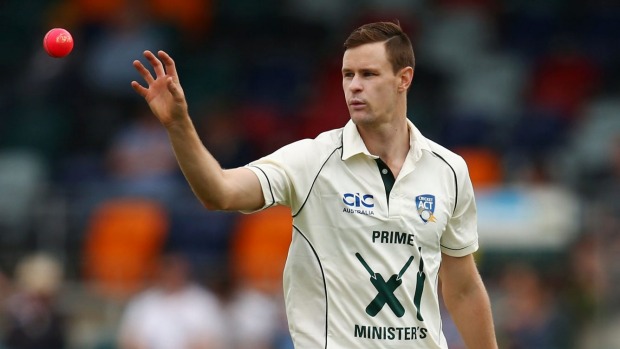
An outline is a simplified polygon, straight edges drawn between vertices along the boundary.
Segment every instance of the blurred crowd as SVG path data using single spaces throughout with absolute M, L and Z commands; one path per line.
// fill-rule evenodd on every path
M 3 27 L 0 96 L 0 349 L 111 349 L 154 348 L 291 349 L 282 303 L 281 274 L 290 236 L 290 213 L 276 208 L 254 215 L 205 211 L 182 178 L 164 130 L 129 85 L 140 78 L 131 65 L 146 50 L 166 50 L 175 59 L 193 119 L 204 143 L 225 168 L 243 165 L 292 141 L 342 126 L 349 119 L 341 88 L 342 43 L 350 31 L 368 21 L 398 19 L 413 41 L 417 67 L 409 97 L 409 117 L 425 135 L 465 157 L 477 193 L 521 193 L 552 188 L 567 194 L 575 210 L 565 210 L 565 198 L 537 209 L 543 223 L 528 231 L 519 231 L 521 222 L 486 221 L 482 211 L 480 226 L 492 232 L 516 230 L 508 238 L 482 239 L 477 259 L 490 295 L 501 349 L 620 349 L 620 215 L 620 4 L 602 0 L 342 0 L 175 0 L 11 0 L 0 3 Z M 74 35 L 75 48 L 67 58 L 51 59 L 42 48 L 42 36 L 52 27 L 64 27 Z M 447 313 L 444 328 L 452 349 L 464 348 Z M 554 231 L 554 244 L 537 244 Z M 572 232 L 560 222 L 576 222 Z M 507 215 L 519 220 L 519 210 Z

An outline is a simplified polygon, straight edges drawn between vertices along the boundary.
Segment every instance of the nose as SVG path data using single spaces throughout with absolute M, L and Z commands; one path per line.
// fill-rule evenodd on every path
M 364 88 L 363 87 L 361 80 L 357 74 L 352 77 L 350 82 L 349 85 L 349 89 L 354 92 L 359 91 L 360 91 Z

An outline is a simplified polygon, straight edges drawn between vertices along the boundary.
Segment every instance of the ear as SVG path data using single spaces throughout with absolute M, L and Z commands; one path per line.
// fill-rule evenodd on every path
M 398 74 L 399 79 L 398 91 L 401 92 L 406 92 L 409 88 L 411 84 L 413 79 L 414 71 L 412 67 L 405 67 L 400 70 Z

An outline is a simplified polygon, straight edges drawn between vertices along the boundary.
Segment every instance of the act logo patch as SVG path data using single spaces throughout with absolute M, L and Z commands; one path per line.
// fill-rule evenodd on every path
M 432 222 L 436 222 L 436 218 L 434 217 L 435 203 L 435 195 L 425 194 L 424 195 L 420 195 L 415 198 L 415 200 L 417 211 L 420 217 L 424 223 Z

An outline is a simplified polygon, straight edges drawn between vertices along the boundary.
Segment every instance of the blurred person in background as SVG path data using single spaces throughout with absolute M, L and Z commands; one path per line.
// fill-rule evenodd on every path
M 589 329 L 582 348 L 598 347 L 603 348 L 615 348 L 620 347 L 620 296 L 620 264 L 617 259 L 620 252 L 620 189 L 620 133 L 616 133 L 609 141 L 605 161 L 597 173 L 584 179 L 591 187 L 586 192 L 589 202 L 588 209 L 585 214 L 586 218 L 587 234 L 574 246 L 573 257 L 574 268 L 579 272 L 575 278 L 577 285 L 576 290 L 581 297 L 582 302 L 578 319 L 584 319 L 588 321 Z
M 161 256 L 161 260 L 152 285 L 131 299 L 127 305 L 121 320 L 118 343 L 120 349 L 222 349 L 222 315 L 219 302 L 214 294 L 195 281 L 191 272 L 190 263 L 184 255 L 168 250 Z
M 59 304 L 58 296 L 64 281 L 64 274 L 61 263 L 54 257 L 45 253 L 33 253 L 22 258 L 18 263 L 15 273 L 15 288 L 4 304 L 6 330 L 4 343 L 8 349 L 62 349 L 67 347 L 67 332 L 65 315 Z
M 366 347 L 385 348 L 411 342 L 421 348 L 448 348 L 441 327 L 437 280 L 441 277 L 444 300 L 466 344 L 472 349 L 497 348 L 489 300 L 472 254 L 478 249 L 476 207 L 470 178 L 463 158 L 424 137 L 407 118 L 407 94 L 413 78 L 414 58 L 410 40 L 397 23 L 377 22 L 357 28 L 345 42 L 342 72 L 342 84 L 351 119 L 344 128 L 326 132 L 315 139 L 295 142 L 245 167 L 224 170 L 203 145 L 192 122 L 174 62 L 167 53 L 145 51 L 144 55 L 154 69 L 155 78 L 140 61 L 134 61 L 134 66 L 146 82 L 147 88 L 134 81 L 131 85 L 148 103 L 155 115 L 167 130 L 179 164 L 196 195 L 208 209 L 252 212 L 276 205 L 289 206 L 294 214 L 294 232 L 284 273 L 284 292 L 290 331 L 296 348 L 347 348 Z
M 160 199 L 164 202 L 170 203 L 176 192 L 179 173 L 173 153 L 168 144 L 168 139 L 166 134 L 148 112 L 142 106 L 136 106 L 133 111 L 132 120 L 117 130 L 111 137 L 105 156 L 109 183 L 105 189 L 107 194 L 114 193 L 121 195 L 135 195 Z
M 574 344 L 570 329 L 569 314 L 557 292 L 549 283 L 548 279 L 539 271 L 528 265 L 516 263 L 511 263 L 505 267 L 501 277 L 500 284 L 502 297 L 497 303 L 497 308 L 502 314 L 498 319 L 498 334 L 501 348 L 512 349 L 529 349 L 533 348 L 558 349 L 565 349 L 572 348 Z

